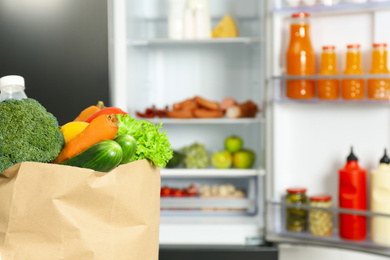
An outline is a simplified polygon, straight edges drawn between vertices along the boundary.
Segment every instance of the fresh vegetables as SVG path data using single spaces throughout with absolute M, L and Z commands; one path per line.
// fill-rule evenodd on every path
M 43 162 L 49 162 L 55 159 L 62 149 L 65 143 L 63 135 L 60 130 L 57 119 L 50 113 L 37 101 L 30 98 L 20 100 L 12 99 L 5 100 L 0 103 L 0 174 L 6 169 L 16 164 L 24 161 Z
M 103 107 L 104 109 L 104 103 L 101 101 L 100 100 L 97 104 L 97 105 L 90 106 L 83 110 L 74 120 L 75 121 L 83 121 L 93 114 L 102 109 Z
M 60 130 L 63 134 L 65 139 L 65 143 L 67 143 L 71 140 L 77 135 L 85 129 L 89 124 L 89 123 L 79 121 L 75 121 L 73 122 L 69 122 L 64 125 L 61 128 L 60 126 Z
M 116 137 L 115 137 L 114 141 L 118 143 L 121 147 L 123 151 L 123 156 L 121 161 L 120 164 L 125 164 L 130 162 L 132 158 L 136 151 L 137 146 L 136 141 L 131 135 L 125 134 L 123 134 Z
M 166 164 L 172 157 L 172 149 L 165 131 L 160 133 L 159 129 L 163 128 L 161 122 L 158 126 L 146 120 L 137 120 L 127 114 L 125 115 L 118 114 L 117 117 L 119 122 L 118 124 L 119 128 L 118 131 L 117 136 L 124 134 L 128 134 L 134 137 L 137 143 L 137 147 L 136 152 L 130 161 L 134 161 L 144 159 L 148 159 L 153 162 L 157 166 L 163 168 Z
M 114 115 L 121 114 L 123 115 L 128 114 L 119 108 L 115 107 L 106 107 L 102 109 L 91 115 L 86 119 L 84 121 L 88 123 L 93 122 L 91 121 L 98 117 L 102 115 L 107 115 L 116 114 Z
M 115 114 L 110 115 L 102 115 L 93 120 L 83 131 L 66 144 L 64 148 L 58 156 L 54 161 L 54 163 L 61 163 L 73 157 L 82 152 L 91 146 L 103 140 L 112 140 L 116 135 L 118 131 L 118 120 Z
M 183 148 L 179 150 L 184 154 L 184 158 L 183 161 L 186 168 L 196 168 L 200 169 L 205 168 L 210 164 L 209 156 L 208 153 L 203 144 L 200 144 L 196 142 L 188 146 L 183 147 Z
M 70 159 L 63 162 L 60 164 L 74 166 L 84 168 L 92 169 L 96 171 L 106 172 L 110 171 L 119 165 L 122 159 L 123 153 L 121 146 L 116 142 L 112 140 L 103 140 L 93 145 L 84 151 L 75 156 Z

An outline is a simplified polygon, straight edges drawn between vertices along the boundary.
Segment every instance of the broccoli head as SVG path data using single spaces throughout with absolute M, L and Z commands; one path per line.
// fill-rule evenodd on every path
M 6 169 L 16 164 L 24 161 L 43 162 L 51 162 L 57 157 L 63 148 L 65 143 L 63 135 L 59 128 L 57 119 L 50 113 L 37 101 L 30 98 L 20 100 L 10 99 L 0 102 L 0 174 Z

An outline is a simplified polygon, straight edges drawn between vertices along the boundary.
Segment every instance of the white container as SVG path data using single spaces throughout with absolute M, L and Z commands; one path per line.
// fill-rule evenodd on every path
M 385 150 L 385 155 L 381 160 L 379 166 L 371 172 L 371 211 L 378 213 L 390 214 L 390 160 L 387 156 Z M 371 238 L 373 243 L 380 245 L 386 246 L 390 246 L 390 219 L 387 217 L 374 216 L 371 220 Z
M 183 19 L 184 11 L 186 3 L 187 0 L 169 0 L 169 7 L 168 28 L 168 37 L 171 39 L 183 39 L 183 32 L 184 34 L 183 25 Z
M 27 96 L 24 91 L 25 89 L 25 82 L 23 77 L 16 75 L 8 75 L 10 76 L 5 76 L 1 78 L 0 79 L 0 90 L 1 92 L 0 97 L 0 101 L 2 101 L 8 99 L 19 99 L 27 98 Z

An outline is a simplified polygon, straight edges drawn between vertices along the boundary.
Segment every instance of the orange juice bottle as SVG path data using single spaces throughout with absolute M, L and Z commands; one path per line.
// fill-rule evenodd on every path
M 364 78 L 347 78 L 342 80 L 342 98 L 348 100 L 358 100 L 364 98 Z M 361 67 L 361 57 L 360 44 L 351 44 L 347 46 L 346 61 L 346 67 L 344 71 L 344 75 L 359 75 L 363 74 Z
M 290 27 L 290 40 L 286 55 L 287 68 L 286 69 L 287 75 L 315 75 L 315 53 L 310 40 L 310 25 L 308 20 L 309 14 L 300 12 L 302 13 L 296 13 L 292 15 L 292 21 Z M 288 80 L 286 83 L 286 97 L 294 99 L 312 99 L 315 95 L 314 80 L 309 80 Z
M 321 67 L 319 73 L 321 75 L 337 75 L 336 64 L 336 60 L 335 45 L 329 45 L 327 46 L 323 46 L 323 51 L 321 55 Z M 338 99 L 339 95 L 339 80 L 335 79 L 319 79 L 317 83 L 318 99 Z
M 372 67 L 370 71 L 371 74 L 388 74 L 389 72 L 387 65 L 387 43 L 373 43 L 372 60 Z M 379 78 L 377 79 L 368 79 L 368 96 L 370 99 L 383 100 L 390 100 L 390 78 Z

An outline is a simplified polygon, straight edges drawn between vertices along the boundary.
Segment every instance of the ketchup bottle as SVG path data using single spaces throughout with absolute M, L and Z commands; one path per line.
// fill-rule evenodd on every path
M 358 164 L 358 158 L 353 153 L 352 147 L 351 152 L 347 159 L 345 167 L 339 170 L 339 208 L 358 210 L 367 210 L 366 193 L 366 173 L 365 169 L 360 168 Z M 340 237 L 349 240 L 364 240 L 366 236 L 366 217 L 361 215 L 349 214 L 341 213 L 339 216 L 339 229 Z

